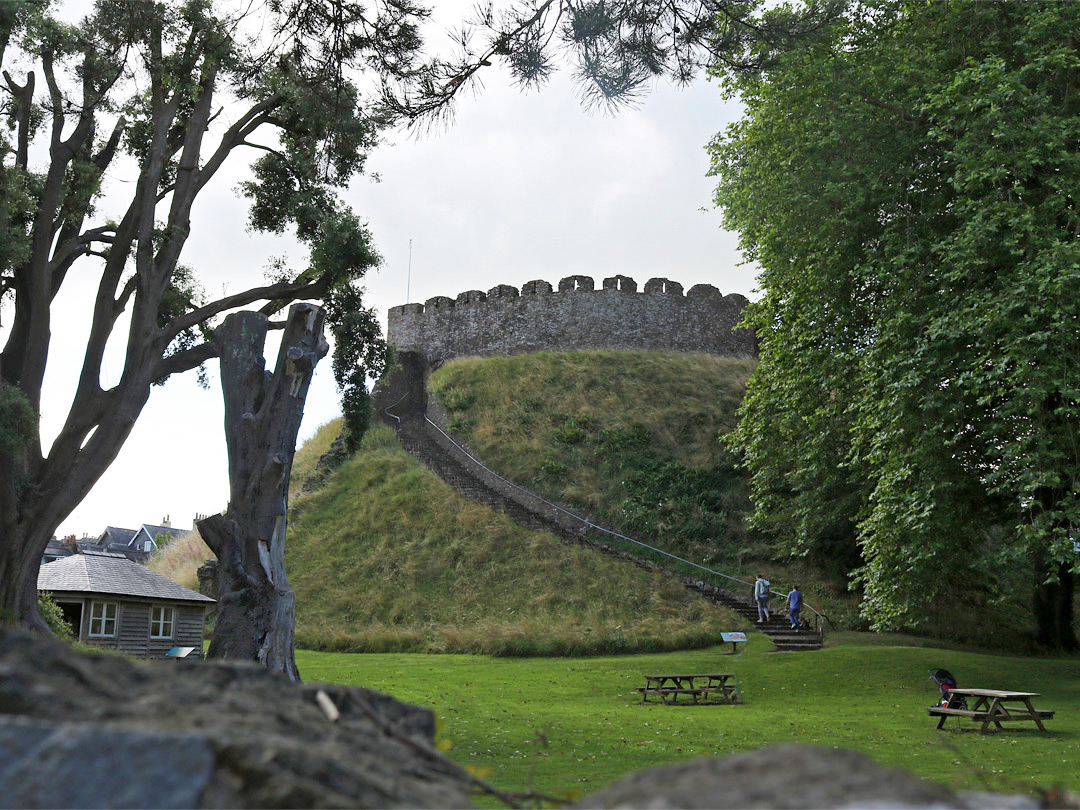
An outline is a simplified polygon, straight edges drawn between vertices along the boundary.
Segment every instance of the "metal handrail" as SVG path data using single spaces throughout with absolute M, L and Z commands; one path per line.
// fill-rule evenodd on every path
M 753 583 L 714 570 L 622 534 L 598 525 L 587 519 L 519 485 L 496 472 L 474 456 L 438 425 L 425 415 L 425 421 L 434 428 L 469 459 L 502 482 L 576 520 L 596 531 L 647 549 L 718 577 L 753 587 Z M 805 602 L 804 606 L 814 614 L 820 629 L 822 618 L 832 626 L 831 619 Z M 769 590 L 771 594 L 787 598 L 785 594 Z
M 410 392 L 406 390 L 406 393 L 394 403 L 383 409 L 383 413 L 388 416 L 395 419 L 397 423 L 400 423 L 401 418 L 394 414 L 390 414 L 390 409 L 394 408 L 404 400 L 408 396 Z

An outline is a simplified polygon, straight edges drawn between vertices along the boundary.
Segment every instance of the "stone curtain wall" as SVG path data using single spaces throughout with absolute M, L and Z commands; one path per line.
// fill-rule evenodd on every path
M 604 279 L 602 289 L 596 291 L 592 277 L 573 276 L 560 280 L 557 292 L 546 281 L 530 281 L 519 290 L 513 286 L 499 285 L 485 293 L 477 290 L 463 292 L 454 299 L 439 296 L 420 304 L 407 304 L 391 308 L 388 314 L 388 342 L 400 350 L 420 352 L 429 362 L 464 356 L 500 356 L 542 351 L 568 351 L 593 349 L 674 351 L 732 356 L 757 356 L 755 337 L 747 330 L 734 330 L 748 299 L 738 294 L 723 295 L 712 285 L 696 285 L 684 294 L 681 284 L 660 278 L 650 279 L 639 293 L 635 280 L 622 275 Z

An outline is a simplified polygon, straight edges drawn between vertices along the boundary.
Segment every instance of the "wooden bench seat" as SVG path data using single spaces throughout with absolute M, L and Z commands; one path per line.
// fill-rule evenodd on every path
M 938 716 L 960 716 L 983 720 L 989 716 L 989 712 L 938 707 L 928 707 L 929 715 Z M 1014 720 L 1031 720 L 1032 714 L 1024 710 L 1016 714 L 997 714 L 994 719 L 1003 721 Z M 1044 719 L 1052 719 L 1056 713 L 1052 710 L 1042 710 L 1036 709 L 1033 714 Z
M 691 689 L 678 689 L 672 686 L 663 686 L 659 688 L 643 686 L 634 687 L 640 692 L 647 692 L 650 694 L 712 694 L 718 692 L 721 694 L 727 694 L 734 691 L 733 687 L 710 686 L 704 686 Z
M 678 695 L 690 695 L 693 699 L 693 703 L 697 704 L 700 700 L 705 703 L 713 703 L 718 701 L 709 699 L 711 695 L 718 695 L 722 699 L 718 702 L 729 703 L 736 702 L 737 691 L 731 687 L 712 686 L 712 687 L 679 688 L 671 687 L 636 687 L 637 691 L 641 693 L 644 700 L 650 695 L 661 698 L 662 702 L 668 703 L 670 697 L 671 702 L 677 702 Z
M 988 716 L 988 712 L 984 711 L 978 711 L 940 707 L 928 707 L 929 714 L 933 716 L 958 716 L 969 717 L 979 719 L 984 719 Z

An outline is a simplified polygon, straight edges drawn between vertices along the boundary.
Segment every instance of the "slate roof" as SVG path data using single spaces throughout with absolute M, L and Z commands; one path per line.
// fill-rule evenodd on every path
M 130 560 L 121 554 L 93 551 L 85 552 L 44 565 L 40 568 L 37 585 L 39 590 L 55 592 L 84 592 L 165 600 L 203 602 L 211 603 L 215 600 L 189 589 Z
M 109 526 L 98 540 L 98 544 L 105 545 L 112 543 L 120 543 L 127 545 L 135 536 L 138 530 L 127 529 Z
M 178 539 L 190 533 L 190 530 L 185 530 L 167 526 L 148 524 L 142 524 L 139 531 L 145 531 L 149 538 L 156 541 L 157 535 L 170 536 L 174 539 Z M 132 534 L 133 539 L 138 532 Z

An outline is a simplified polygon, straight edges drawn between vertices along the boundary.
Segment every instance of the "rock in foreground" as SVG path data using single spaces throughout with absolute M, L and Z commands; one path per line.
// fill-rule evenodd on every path
M 956 794 L 944 786 L 928 782 L 906 771 L 886 767 L 855 751 L 800 745 L 782 745 L 722 758 L 710 758 L 638 772 L 595 794 L 585 797 L 575 806 L 583 808 L 646 808 L 650 810 L 722 808 L 879 808 L 993 808 L 1019 810 L 1039 807 L 1039 803 L 1030 797 L 987 794 Z
M 294 685 L 255 666 L 214 662 L 136 662 L 121 657 L 79 654 L 62 644 L 0 629 L 0 807 L 167 808 L 232 807 L 470 807 L 469 785 L 455 768 L 409 744 L 410 739 L 430 747 L 435 729 L 432 713 L 362 688 L 333 685 Z M 332 722 L 315 697 L 321 689 L 341 714 Z

